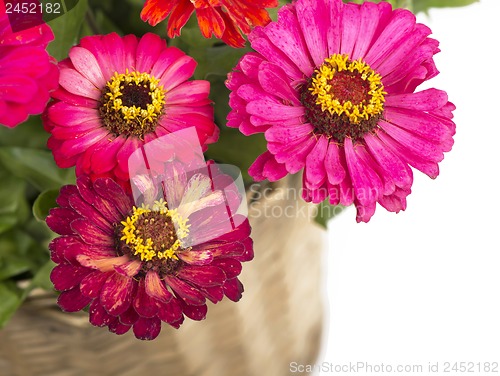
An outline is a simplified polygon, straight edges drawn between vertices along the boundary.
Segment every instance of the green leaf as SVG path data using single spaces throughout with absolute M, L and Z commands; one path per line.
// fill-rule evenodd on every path
M 45 290 L 50 291 L 54 289 L 52 283 L 50 279 L 50 274 L 52 270 L 56 264 L 50 260 L 49 260 L 40 268 L 33 278 L 28 290 L 30 290 L 36 287 L 39 287 Z
M 25 192 L 26 188 L 23 180 L 11 175 L 4 171 L 1 171 L 0 174 L 1 183 L 0 188 L 0 215 L 11 214 L 15 214 L 19 206 L 18 202 L 20 197 L 24 197 Z
M 278 3 L 278 7 L 274 8 L 267 9 L 270 16 L 273 21 L 276 21 L 277 19 L 277 14 L 280 9 L 285 5 L 292 2 L 292 0 L 279 0 Z
M 469 5 L 479 1 L 480 0 L 413 0 L 414 5 L 413 9 L 415 13 L 422 12 L 427 12 L 430 8 L 437 7 L 435 8 L 450 7 L 460 7 Z
M 206 156 L 210 159 L 217 161 L 215 162 L 230 164 L 236 166 L 241 170 L 243 179 L 245 183 L 249 183 L 253 181 L 248 173 L 248 169 L 258 156 L 266 150 L 266 140 L 262 134 L 255 135 L 248 137 L 239 132 L 239 130 L 230 128 L 224 128 L 218 142 L 209 146 Z
M 415 1 L 416 0 L 391 0 L 390 2 L 393 6 L 393 8 L 403 8 L 408 9 L 412 11 L 414 10 L 414 6 L 413 5 Z
M 54 287 L 50 279 L 50 275 L 53 269 L 56 265 L 52 260 L 48 260 L 38 270 L 32 279 L 29 285 L 23 292 L 22 299 L 24 300 L 34 288 L 41 288 L 47 291 L 54 291 Z
M 68 184 L 74 184 L 75 180 L 73 169 L 60 169 L 55 163 L 50 152 L 45 150 L 39 150 L 17 147 L 0 147 L 0 163 L 15 176 L 26 180 L 30 183 L 37 189 L 41 191 L 60 188 L 60 186 Z
M 57 206 L 56 199 L 59 194 L 59 189 L 52 189 L 43 192 L 38 196 L 33 205 L 33 214 L 36 219 L 42 222 L 44 222 L 49 213 L 49 210 Z
M 0 281 L 5 280 L 28 271 L 29 271 L 32 266 L 31 261 L 25 256 L 30 245 L 30 238 L 18 231 L 10 231 L 10 232 L 0 235 Z
M 317 214 L 315 217 L 315 222 L 325 229 L 327 229 L 327 225 L 330 220 L 338 215 L 344 211 L 345 207 L 341 205 L 330 205 L 328 199 L 317 205 Z
M 48 24 L 52 29 L 56 39 L 50 43 L 47 49 L 49 53 L 59 61 L 67 57 L 69 49 L 78 42 L 78 38 L 88 6 L 87 0 L 80 0 L 73 9 L 72 9 L 63 15 L 48 22 Z
M 221 131 L 224 132 L 227 128 L 225 127 L 226 121 L 227 116 L 230 110 L 229 101 L 229 97 L 230 91 L 226 87 L 224 83 L 225 79 L 225 76 L 215 75 L 210 75 L 207 79 L 210 83 L 211 90 L 210 91 L 210 98 L 214 103 L 214 115 L 216 123 L 221 127 Z
M 165 22 L 161 22 L 153 28 L 147 23 L 141 20 L 140 15 L 142 8 L 144 5 L 144 0 L 137 1 L 111 0 L 89 0 L 89 9 L 91 10 L 90 19 L 87 16 L 87 22 L 90 21 L 94 34 L 102 34 L 109 30 L 117 32 L 119 34 L 132 34 L 140 36 L 148 32 L 152 32 L 165 38 L 166 26 Z M 109 29 L 113 25 L 114 29 Z M 94 17 L 92 20 L 92 13 Z
M 42 246 L 41 242 L 35 240 L 31 235 L 19 228 L 16 228 L 6 233 L 0 235 L 0 280 L 8 279 L 29 271 L 33 275 L 37 273 L 41 266 L 45 264 L 49 258 L 48 250 L 46 244 Z
M 18 308 L 22 302 L 22 292 L 14 283 L 9 281 L 0 282 L 0 329 L 3 328 Z
M 66 12 L 71 10 L 77 6 L 80 0 L 62 0 L 64 8 Z
M 87 23 L 94 31 L 100 34 L 107 34 L 113 32 L 115 32 L 119 34 L 123 34 L 120 29 L 111 19 L 107 17 L 106 13 L 100 9 L 95 9 L 95 13 L 89 12 L 87 16 Z
M 182 42 L 182 45 L 186 47 L 187 53 L 191 55 L 192 50 L 204 51 L 208 48 L 212 47 L 218 40 L 213 38 L 206 38 L 202 35 L 197 23 L 193 25 L 187 25 L 182 28 L 181 36 L 172 40 L 170 44 L 178 42 Z
M 5 232 L 9 230 L 14 227 L 17 223 L 17 219 L 15 217 L 11 216 L 7 216 L 3 215 L 4 216 L 0 216 L 0 234 Z
M 131 5 L 140 6 L 142 8 L 144 5 L 144 0 L 128 0 L 128 1 Z
M 46 150 L 47 141 L 49 134 L 44 130 L 40 116 L 31 116 L 27 121 L 14 128 L 0 127 L 0 146 L 18 146 L 32 148 L 42 149 Z
M 40 221 L 32 216 L 25 224 L 24 222 L 22 229 L 28 234 L 39 244 L 45 247 L 51 240 L 58 235 L 50 230 L 45 221 Z
M 208 48 L 206 52 L 207 56 L 207 64 L 205 68 L 204 78 L 205 78 L 212 74 L 219 75 L 226 77 L 228 72 L 230 72 L 244 54 L 249 52 L 252 50 L 248 47 L 236 49 L 226 45 Z
M 0 280 L 7 280 L 11 278 L 29 271 L 32 264 L 25 259 L 17 258 L 13 258 L 7 261 L 0 260 Z
M 211 75 L 217 75 L 226 77 L 228 72 L 232 69 L 243 55 L 251 51 L 250 47 L 240 48 L 233 48 L 221 43 L 219 40 L 213 37 L 209 39 L 203 37 L 197 24 L 191 26 L 187 25 L 183 27 L 181 37 L 175 38 L 168 43 L 174 45 L 184 51 L 190 56 L 194 58 L 197 62 L 197 66 L 194 77 L 196 79 L 206 79 Z
M 2 182 L 0 186 L 0 234 L 9 230 L 17 224 L 25 221 L 28 219 L 29 215 L 28 203 L 25 197 L 26 187 L 26 183 L 21 179 L 14 176 L 0 166 L 0 181 Z

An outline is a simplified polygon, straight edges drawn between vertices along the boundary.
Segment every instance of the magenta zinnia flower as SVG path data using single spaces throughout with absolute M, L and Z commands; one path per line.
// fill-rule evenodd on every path
M 46 50 L 47 44 L 55 38 L 51 30 L 46 24 L 38 22 L 38 26 L 34 26 L 17 32 L 12 31 L 13 23 L 24 21 L 18 17 L 9 18 L 6 13 L 4 2 L 0 2 L 0 124 L 9 127 L 14 127 L 23 122 L 31 115 L 42 113 L 50 97 L 49 92 L 57 88 L 58 84 L 58 70 L 54 59 L 50 57 Z M 26 26 L 31 26 L 28 22 Z M 26 17 L 30 15 L 22 15 Z
M 75 312 L 89 306 L 89 321 L 96 326 L 107 326 L 112 333 L 123 334 L 132 328 L 136 338 L 151 340 L 159 334 L 162 321 L 178 329 L 186 316 L 194 320 L 203 320 L 207 312 L 206 298 L 215 303 L 225 296 L 236 302 L 242 297 L 243 287 L 237 277 L 241 270 L 241 262 L 252 260 L 253 251 L 248 220 L 237 215 L 231 217 L 231 223 L 238 223 L 231 230 L 214 236 L 206 233 L 222 227 L 213 223 L 213 213 L 227 207 L 227 202 L 221 201 L 222 192 L 211 189 L 214 182 L 201 173 L 177 174 L 177 182 L 185 179 L 185 185 L 175 185 L 178 201 L 175 209 L 168 208 L 165 201 L 159 200 L 149 205 L 134 206 L 132 199 L 119 185 L 109 178 L 98 178 L 93 182 L 86 176 L 78 177 L 77 184 L 63 187 L 57 200 L 60 207 L 52 209 L 47 219 L 48 226 L 60 236 L 50 243 L 51 259 L 58 264 L 52 271 L 51 279 L 56 289 L 62 291 L 57 302 L 64 311 Z
M 73 47 L 69 53 L 69 58 L 60 62 L 60 89 L 53 94 L 54 102 L 50 104 L 45 116 L 45 127 L 52 134 L 47 145 L 53 152 L 56 163 L 61 167 L 76 166 L 76 175 L 87 174 L 93 179 L 109 176 L 122 183 L 128 180 L 128 158 L 137 149 L 145 143 L 172 132 L 192 126 L 196 127 L 200 142 L 203 147 L 217 140 L 219 131 L 213 121 L 213 108 L 209 99 L 209 82 L 201 80 L 187 81 L 193 75 L 197 62 L 175 47 L 167 47 L 166 42 L 156 35 L 149 33 L 139 39 L 133 35 L 121 37 L 114 33 L 104 36 L 92 36 L 83 38 L 78 46 Z
M 392 10 L 389 3 L 344 4 L 341 0 L 299 0 L 279 10 L 278 21 L 256 29 L 248 36 L 255 53 L 249 53 L 243 57 L 228 78 L 227 87 L 231 90 L 230 101 L 232 111 L 228 116 L 228 126 L 237 127 L 246 135 L 263 132 L 268 142 L 268 151 L 261 155 L 248 170 L 256 180 L 268 179 L 274 181 L 304 168 L 302 197 L 317 204 L 329 197 L 330 204 L 355 205 L 357 209 L 357 221 L 369 221 L 375 210 L 377 202 L 389 211 L 397 212 L 406 208 L 406 196 L 410 194 L 413 179 L 411 166 L 434 178 L 439 174 L 438 164 L 452 147 L 455 125 L 451 120 L 454 107 L 443 90 L 431 89 L 413 93 L 419 84 L 439 74 L 432 58 L 439 50 L 437 41 L 428 37 L 432 30 L 417 22 L 413 13 L 402 9 Z

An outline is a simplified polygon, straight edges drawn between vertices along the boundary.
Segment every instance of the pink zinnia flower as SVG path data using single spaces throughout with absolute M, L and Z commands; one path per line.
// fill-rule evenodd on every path
M 178 202 L 158 200 L 149 205 L 134 206 L 132 197 L 110 178 L 98 178 L 93 182 L 86 176 L 78 177 L 77 184 L 63 187 L 57 200 L 60 207 L 52 209 L 46 221 L 49 227 L 61 236 L 50 243 L 51 259 L 58 264 L 52 271 L 51 279 L 56 289 L 62 291 L 57 302 L 64 311 L 75 312 L 89 306 L 89 321 L 97 327 L 107 326 L 112 333 L 123 334 L 132 329 L 138 339 L 152 340 L 160 333 L 162 321 L 178 329 L 186 316 L 194 320 L 203 320 L 207 312 L 206 298 L 216 304 L 225 296 L 236 302 L 242 297 L 243 287 L 237 277 L 241 270 L 241 262 L 253 259 L 253 249 L 248 220 L 238 215 L 231 216 L 232 229 L 223 233 L 212 234 L 221 224 L 213 223 L 214 213 L 227 208 L 227 202 L 219 199 L 225 195 L 214 187 L 214 181 L 199 172 L 182 173 L 177 170 L 176 180 L 175 191 Z
M 375 210 L 377 202 L 389 211 L 398 212 L 406 208 L 406 196 L 410 194 L 413 179 L 411 166 L 434 178 L 439 174 L 438 164 L 452 147 L 455 125 L 451 120 L 454 107 L 443 90 L 431 89 L 413 93 L 419 84 L 439 74 L 432 58 L 439 50 L 437 41 L 428 37 L 432 30 L 417 22 L 413 13 L 402 9 L 392 10 L 389 3 L 344 4 L 341 0 L 299 0 L 280 9 L 277 22 L 256 29 L 248 36 L 255 53 L 245 54 L 229 77 L 227 87 L 231 90 L 230 101 L 232 111 L 228 116 L 228 127 L 238 127 L 246 136 L 264 131 L 269 150 L 261 155 L 248 170 L 256 180 L 268 179 L 274 181 L 304 169 L 302 195 L 305 200 L 320 203 L 328 197 L 331 204 L 356 205 L 358 221 L 369 221 Z
M 6 13 L 4 2 L 0 2 L 0 124 L 9 127 L 14 127 L 23 122 L 31 115 L 42 113 L 50 97 L 49 92 L 57 88 L 58 84 L 58 70 L 54 59 L 50 57 L 46 50 L 47 44 L 55 38 L 52 31 L 46 24 L 40 23 L 36 26 L 16 32 L 12 32 L 13 23 L 22 21 L 19 17 L 10 19 Z M 31 26 L 28 22 L 27 26 Z
M 213 108 L 209 99 L 209 82 L 202 80 L 187 81 L 193 75 L 197 62 L 175 47 L 167 47 L 166 42 L 156 35 L 149 33 L 140 39 L 132 35 L 121 37 L 114 33 L 103 36 L 92 36 L 83 38 L 78 46 L 73 47 L 69 53 L 69 58 L 60 62 L 60 89 L 53 93 L 54 100 L 49 106 L 44 117 L 45 128 L 51 133 L 48 145 L 58 166 L 65 168 L 76 165 L 77 176 L 87 174 L 94 180 L 99 177 L 112 177 L 123 185 L 129 179 L 127 162 L 130 155 L 145 143 L 172 132 L 192 126 L 196 127 L 200 143 L 204 148 L 217 140 L 219 131 L 213 120 Z

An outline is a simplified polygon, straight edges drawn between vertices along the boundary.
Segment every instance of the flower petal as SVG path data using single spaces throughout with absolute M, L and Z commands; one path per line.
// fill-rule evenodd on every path
M 91 245 L 108 247 L 106 246 L 112 246 L 114 242 L 113 238 L 107 233 L 102 230 L 98 227 L 90 223 L 85 219 L 78 219 L 71 222 L 70 226 L 74 232 L 80 235 L 83 241 Z
M 327 35 L 331 25 L 329 15 L 329 11 L 324 1 L 320 0 L 321 1 L 301 1 L 296 3 L 297 18 L 299 23 L 307 46 L 315 66 L 320 66 L 328 55 Z
M 146 283 L 144 279 L 140 279 L 138 284 L 138 288 L 133 301 L 133 306 L 135 310 L 139 315 L 139 316 L 149 318 L 157 316 L 158 308 L 155 298 L 149 295 L 146 291 Z
M 103 273 L 99 271 L 94 271 L 86 276 L 81 282 L 80 287 L 82 294 L 89 298 L 94 299 L 98 298 L 100 296 L 101 290 L 103 286 L 107 279 L 111 276 L 111 272 Z
M 373 156 L 384 170 L 388 173 L 397 186 L 402 187 L 411 186 L 413 180 L 411 175 L 408 172 L 407 166 L 400 160 L 400 158 L 393 153 L 375 136 L 369 134 L 364 136 L 364 140 Z
M 72 209 L 60 208 L 54 208 L 49 210 L 49 214 L 46 219 L 47 224 L 51 230 L 61 235 L 71 235 L 75 234 L 75 233 L 71 225 L 75 220 L 81 220 L 81 216 Z
M 63 291 L 70 290 L 79 285 L 83 278 L 89 274 L 91 270 L 87 268 L 75 266 L 67 264 L 62 264 L 54 267 L 50 275 L 50 278 L 56 290 Z
M 94 187 L 97 193 L 103 198 L 107 200 L 113 204 L 120 212 L 123 216 L 125 218 L 128 214 L 133 204 L 131 199 L 129 195 L 125 193 L 121 187 L 117 183 L 110 179 L 97 179 L 94 183 Z
M 150 72 L 154 64 L 158 59 L 161 53 L 166 47 L 166 41 L 158 36 L 157 34 L 151 33 L 146 33 L 140 40 L 137 48 L 136 55 L 136 64 L 135 64 L 137 71 L 142 72 Z
M 212 265 L 217 267 L 224 271 L 224 273 L 227 279 L 231 279 L 238 276 L 241 272 L 242 268 L 242 266 L 240 262 L 230 258 L 220 258 L 213 261 Z
M 161 302 L 157 302 L 158 308 L 158 317 L 163 321 L 169 324 L 175 323 L 183 320 L 183 316 L 182 309 L 180 301 L 176 297 L 170 301 L 170 302 L 166 304 Z
M 118 319 L 114 319 L 116 320 L 114 321 L 108 325 L 110 332 L 111 332 L 118 335 L 122 335 L 126 333 L 130 330 L 131 326 L 132 325 L 128 325 L 122 324 Z
M 100 303 L 98 298 L 92 301 L 92 302 L 89 308 L 89 322 L 93 325 L 99 327 L 107 326 L 116 319 L 106 311 Z
M 305 168 L 305 174 L 306 184 L 311 188 L 318 188 L 323 185 L 326 178 L 325 160 L 329 144 L 329 142 L 326 137 L 322 136 L 317 139 L 316 144 L 309 154 L 306 159 Z
M 174 290 L 174 292 L 188 304 L 201 305 L 205 303 L 205 299 L 201 293 L 196 288 L 181 280 L 175 277 L 167 275 L 165 278 L 166 283 Z
M 120 322 L 125 325 L 133 325 L 139 318 L 139 316 L 133 306 L 130 306 L 128 310 L 121 314 L 119 317 Z
M 357 4 L 349 3 L 344 6 L 342 21 L 342 36 L 340 54 L 346 54 L 351 57 L 355 45 L 358 39 L 359 32 L 361 20 L 360 17 L 360 6 Z
M 262 100 L 257 100 L 253 101 L 248 104 L 246 109 L 249 114 L 253 115 L 269 120 L 283 120 L 301 117 L 304 115 L 304 108 L 300 107 L 284 105 L 274 101 L 264 99 Z
M 346 175 L 346 167 L 341 161 L 340 154 L 341 152 L 339 146 L 333 142 L 329 142 L 327 153 L 325 157 L 325 170 L 327 174 L 328 180 L 331 185 L 336 185 L 343 181 Z
M 91 52 L 86 49 L 81 47 L 75 46 L 69 52 L 69 56 L 73 65 L 79 73 L 83 75 L 89 81 L 98 89 L 102 91 L 106 84 L 106 81 L 104 77 L 97 61 L 95 57 Z
M 309 76 L 312 74 L 314 65 L 310 59 L 309 52 L 302 36 L 301 30 L 294 12 L 289 7 L 283 7 L 279 13 L 279 23 L 270 23 L 266 28 L 266 34 L 270 41 L 291 60 L 304 75 Z
M 151 318 L 140 318 L 133 326 L 133 331 L 136 338 L 143 340 L 152 340 L 156 338 L 159 334 L 161 330 L 161 323 L 160 319 L 155 317 Z
M 241 298 L 244 291 L 243 285 L 241 283 L 238 279 L 239 278 L 235 278 L 228 280 L 224 285 L 224 292 L 227 297 L 231 300 L 235 302 L 239 301 Z
M 375 4 L 371 2 L 365 2 L 361 5 L 360 14 L 360 20 L 358 38 L 354 47 L 354 49 L 351 55 L 351 60 L 356 60 L 364 57 L 370 46 L 377 29 L 378 24 L 383 21 L 380 16 L 379 10 L 380 6 L 379 4 Z
M 212 254 L 210 250 L 196 250 L 190 249 L 192 250 L 185 250 L 176 254 L 180 259 L 188 264 L 195 265 L 206 265 L 211 263 L 213 259 Z
M 356 148 L 363 148 L 363 146 L 358 143 L 355 147 L 350 138 L 345 138 L 345 147 L 346 159 L 356 198 L 363 206 L 367 206 L 375 202 L 376 202 L 382 191 L 382 183 L 376 173 L 357 155 Z
M 63 311 L 68 312 L 76 312 L 81 310 L 87 306 L 92 300 L 83 295 L 80 290 L 79 287 L 75 287 L 75 288 L 67 291 L 63 291 L 58 298 L 57 303 Z
M 151 297 L 164 303 L 168 303 L 173 297 L 173 296 L 166 288 L 165 284 L 160 278 L 157 272 L 151 270 L 146 274 L 145 285 L 145 292 Z
M 370 48 L 364 59 L 373 69 L 377 69 L 379 65 L 390 53 L 407 34 L 414 28 L 415 22 L 415 16 L 410 11 L 403 9 L 397 9 L 393 11 L 391 19 L 380 35 Z
M 93 99 L 97 101 L 101 98 L 101 90 L 97 88 L 89 80 L 76 70 L 72 69 L 62 69 L 60 72 L 60 85 L 68 91 L 73 94 Z
M 211 266 L 207 265 L 205 266 L 187 265 L 178 272 L 177 277 L 184 280 L 197 285 L 205 287 L 209 287 L 222 285 L 226 281 L 226 276 L 224 272 L 219 268 L 215 266 Z
M 102 288 L 100 298 L 101 303 L 108 313 L 114 316 L 118 316 L 127 310 L 130 306 L 135 288 L 135 283 L 133 279 L 114 272 L 108 279 L 107 279 Z
M 195 306 L 182 303 L 183 307 L 182 310 L 185 315 L 193 320 L 199 321 L 205 319 L 208 309 L 206 305 Z

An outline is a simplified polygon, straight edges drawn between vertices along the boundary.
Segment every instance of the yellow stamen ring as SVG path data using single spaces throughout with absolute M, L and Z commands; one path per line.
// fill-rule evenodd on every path
M 189 233 L 189 228 L 188 219 L 183 219 L 176 210 L 171 210 L 167 208 L 165 200 L 156 201 L 151 208 L 147 205 L 143 205 L 139 207 L 134 206 L 132 214 L 125 219 L 127 220 L 120 222 L 123 226 L 122 233 L 120 240 L 125 242 L 131 249 L 133 255 L 140 257 L 141 261 L 150 261 L 154 259 L 168 259 L 179 260 L 176 254 L 182 247 L 182 239 L 185 239 Z M 152 226 L 156 215 L 156 221 L 163 221 L 165 227 L 160 236 L 153 238 L 149 237 L 143 238 L 143 227 L 150 222 Z M 144 218 L 149 216 L 149 220 Z M 145 222 L 140 225 L 139 222 Z
M 99 110 L 104 124 L 109 130 L 118 135 L 132 135 L 140 137 L 147 133 L 154 131 L 159 118 L 163 114 L 165 103 L 166 92 L 158 79 L 147 73 L 141 73 L 136 71 L 130 72 L 127 68 L 125 73 L 120 74 L 116 72 L 107 83 L 101 99 L 101 106 Z
M 146 73 L 132 72 L 131 74 L 127 69 L 125 74 L 118 74 L 117 71 L 107 84 L 109 91 L 106 95 L 109 99 L 112 108 L 117 112 L 121 112 L 125 120 L 131 120 L 138 119 L 142 126 L 147 121 L 152 121 L 160 115 L 163 109 L 165 102 L 165 93 L 162 86 L 159 86 L 159 80 Z M 124 84 L 129 84 L 133 83 L 137 86 L 142 86 L 148 88 L 152 103 L 148 103 L 146 109 L 134 105 L 130 107 L 123 104 L 121 98 L 123 94 Z
M 352 124 L 358 124 L 364 120 L 368 120 L 373 116 L 377 116 L 383 112 L 384 95 L 387 94 L 381 81 L 381 76 L 371 69 L 369 65 L 364 62 L 360 59 L 350 62 L 347 55 L 334 54 L 330 57 L 316 70 L 309 88 L 312 94 L 316 96 L 316 104 L 320 106 L 322 111 L 327 111 L 332 115 L 345 115 Z M 366 83 L 368 89 L 366 93 L 366 98 L 359 102 L 349 100 L 345 98 L 340 98 L 340 93 L 336 93 L 333 84 L 340 72 L 350 72 Z

